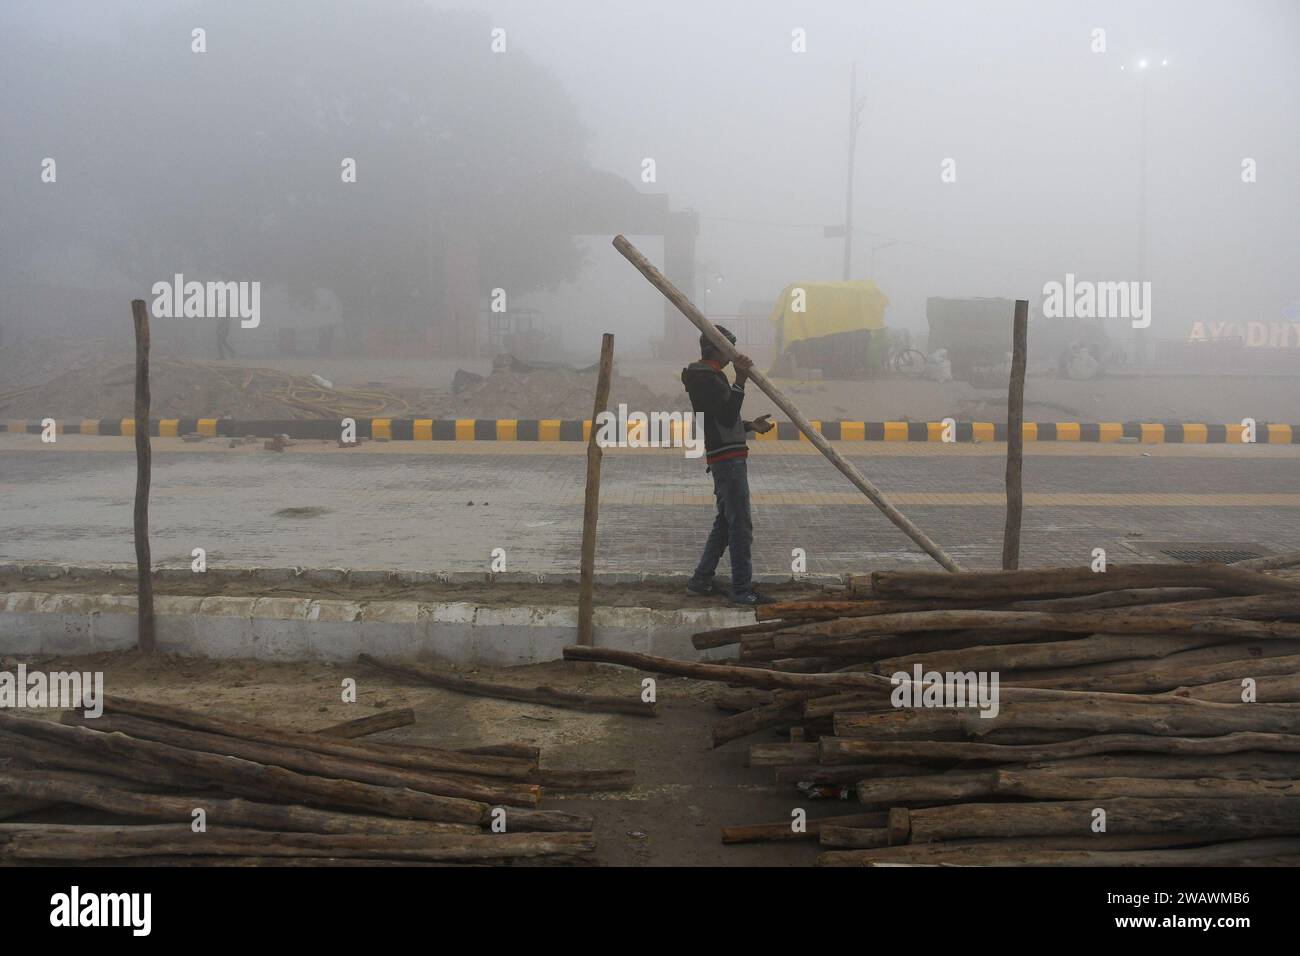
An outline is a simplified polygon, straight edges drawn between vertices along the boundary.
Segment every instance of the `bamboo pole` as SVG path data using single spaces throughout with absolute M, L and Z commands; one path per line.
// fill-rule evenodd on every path
M 954 559 L 891 503 L 877 487 L 856 467 L 843 458 L 798 409 L 762 372 L 755 368 L 749 371 L 748 376 L 790 419 L 819 451 L 860 490 L 867 496 L 888 519 L 948 571 L 956 572 L 962 570 Z M 696 326 L 723 355 L 732 361 L 739 354 L 733 345 L 720 334 L 708 318 L 621 234 L 613 239 L 613 246 L 689 320 Z
M 796 841 L 804 840 L 815 841 L 827 827 L 884 827 L 886 820 L 886 813 L 863 813 L 857 814 L 832 816 L 817 820 L 807 820 L 805 830 L 795 831 L 788 820 L 775 823 L 728 826 L 721 828 L 721 839 L 723 844 L 741 844 L 746 843 Z
M 1226 799 L 1260 796 L 1293 799 L 1300 794 L 1300 782 L 1290 779 L 1258 780 L 1242 779 L 1149 777 L 1139 771 L 1129 776 L 1089 777 L 1037 769 L 1022 770 L 984 769 L 971 771 L 956 770 L 943 774 L 867 779 L 856 783 L 857 798 L 863 805 L 887 808 L 926 804 L 952 804 L 1009 797 L 1049 800 L 1107 799 L 1122 796 L 1145 797 L 1200 797 Z
M 1292 733 L 1300 721 L 1300 709 L 1288 704 L 1224 704 L 1179 697 L 1106 694 L 1076 694 L 1073 699 L 1061 701 L 1016 700 L 1014 693 L 1026 694 L 1027 688 L 1001 688 L 1002 704 L 995 715 L 971 707 L 939 708 L 894 708 L 877 712 L 839 712 L 834 719 L 835 733 L 838 737 L 943 739 L 945 734 L 981 736 L 1000 729 L 1088 730 L 1096 734 L 1145 734 L 1155 736 L 1214 736 L 1237 732 Z
M 1144 866 L 1183 867 L 1258 864 L 1273 859 L 1294 858 L 1300 851 L 1300 840 L 1290 837 L 1250 839 L 1216 843 L 1206 846 L 1185 846 L 1216 835 L 1205 833 L 1114 836 L 1091 835 L 1083 838 L 1044 837 L 1013 840 L 985 840 L 951 841 L 859 850 L 827 851 L 818 858 L 818 866 L 940 865 L 957 866 Z
M 922 652 L 912 652 L 878 660 L 871 667 L 876 673 L 889 674 L 902 670 L 911 671 L 914 665 L 920 665 L 923 671 L 940 670 L 979 670 L 1000 671 L 1003 675 L 1011 671 L 1072 667 L 1080 664 L 1103 663 L 1164 658 L 1176 653 L 1217 643 L 1223 639 L 1216 635 L 1148 635 L 1137 641 L 1130 635 L 1093 634 L 1068 640 L 990 645 Z
M 563 658 L 633 667 L 641 671 L 776 690 L 829 692 L 836 690 L 866 692 L 874 690 L 887 696 L 895 686 L 916 682 L 862 672 L 789 673 L 752 667 L 692 662 L 608 648 L 590 648 L 571 645 L 563 649 Z M 1114 700 L 1120 703 L 1142 703 L 1148 699 L 1136 695 L 1087 693 L 1065 690 L 1004 686 L 1000 690 L 1001 699 L 1008 702 L 1017 701 L 1067 703 L 1088 700 L 1099 701 Z M 1209 706 L 1202 702 L 1161 698 L 1168 703 Z M 906 714 L 947 714 L 949 710 L 902 711 Z M 957 687 L 952 680 L 943 683 L 945 687 Z M 913 719 L 942 719 L 928 716 Z M 0 713 L 0 729 L 5 715 Z M 805 762 L 817 762 L 815 757 Z M 1265 708 L 1269 705 L 1251 705 Z
M 609 770 L 537 770 L 529 777 L 530 781 L 542 786 L 544 790 L 560 790 L 570 792 L 594 792 L 618 790 L 630 790 L 635 784 L 635 772 L 630 769 L 613 769 Z
M 220 796 L 214 793 L 164 794 L 146 794 L 101 784 L 83 783 L 74 775 L 56 771 L 30 773 L 0 773 L 0 794 L 19 794 L 59 804 L 70 804 L 124 816 L 190 824 L 195 807 L 205 809 L 211 823 L 222 826 L 242 826 L 297 832 L 383 834 L 422 836 L 438 833 L 479 833 L 480 829 L 473 824 L 400 819 L 323 810 L 291 804 L 267 803 Z
M 1023 506 L 1022 475 L 1024 405 L 1024 389 L 1026 369 L 1027 343 L 1028 301 L 1016 299 L 1014 309 L 1012 362 L 1008 395 L 1006 483 L 1007 507 L 1001 567 L 1006 570 L 1016 570 L 1019 566 L 1021 525 Z
M 1038 633 L 1045 631 L 1085 634 L 1128 634 L 1221 635 L 1228 638 L 1300 639 L 1300 624 L 1290 622 L 1260 621 L 1227 617 L 1207 617 L 1194 614 L 1160 613 L 1139 608 L 1091 612 L 973 611 L 938 611 L 910 612 L 859 618 L 843 618 L 810 626 L 795 634 L 778 634 L 773 639 L 773 647 L 780 651 L 801 647 L 813 647 L 832 638 L 863 638 L 872 635 L 894 636 L 910 633 L 962 630 L 987 630 L 994 633 L 989 643 L 996 643 L 1016 631 Z
M 536 760 L 514 757 L 479 755 L 470 753 L 373 741 L 356 741 L 310 733 L 285 730 L 147 701 L 109 696 L 104 702 L 107 715 L 123 714 L 158 721 L 207 732 L 343 757 L 442 773 L 463 774 L 521 780 L 537 769 Z
M 412 708 L 401 708 L 382 712 L 372 715 L 335 724 L 315 731 L 318 735 L 351 739 L 410 725 L 415 722 L 415 714 Z
M 355 781 L 323 777 L 229 756 L 186 749 L 116 733 L 106 733 L 38 719 L 18 718 L 0 711 L 0 726 L 22 736 L 74 748 L 106 759 L 132 765 L 132 772 L 148 775 L 152 765 L 219 786 L 229 794 L 261 801 L 293 802 L 321 809 L 342 809 L 406 818 L 481 825 L 491 822 L 489 803 Z
M 134 431 L 137 465 L 133 528 L 138 580 L 138 649 L 152 653 L 156 647 L 155 624 L 153 603 L 151 559 L 148 526 L 148 503 L 151 479 L 151 445 L 149 433 L 150 397 L 149 368 L 150 332 L 145 300 L 135 298 L 132 303 L 136 350 L 136 366 L 134 416 Z
M 903 571 L 873 571 L 870 576 L 870 588 L 876 597 L 916 601 L 932 600 L 1025 601 L 1030 599 L 1089 595 L 1117 590 L 1201 587 L 1238 595 L 1253 595 L 1300 590 L 1300 581 L 1231 565 L 1204 563 L 1194 565 L 1176 564 L 1113 565 L 1103 574 L 1094 573 L 1087 566 L 1011 571 L 971 572 L 955 577 L 929 572 Z
M 362 653 L 358 658 L 360 662 L 392 674 L 456 692 L 583 711 L 621 713 L 644 717 L 656 717 L 656 703 L 642 701 L 638 695 L 595 695 L 570 692 L 549 686 L 519 687 L 472 680 L 414 664 L 399 664 L 382 661 Z
M 1098 840 L 1100 846 L 1109 835 L 1176 833 L 1215 833 L 1230 837 L 1292 836 L 1300 826 L 1300 800 L 1274 797 L 1242 797 L 1232 801 L 1231 813 L 1225 812 L 1224 800 L 1216 798 L 1147 798 L 1123 796 L 1106 799 L 1106 835 Z M 1053 836 L 1090 836 L 1096 799 L 1026 803 L 970 803 L 909 811 L 910 841 L 919 843 L 954 839 Z
M 587 857 L 595 852 L 595 841 L 590 833 L 511 833 L 489 834 L 438 833 L 421 836 L 364 833 L 330 834 L 265 830 L 240 827 L 210 827 L 201 841 L 195 838 L 188 824 L 163 824 L 139 826 L 38 824 L 34 825 L 4 824 L 0 826 L 0 860 L 47 860 L 64 861 L 111 860 L 148 855 L 183 856 L 214 855 L 390 858 L 421 860 L 491 860 L 522 857 Z
M 822 737 L 816 746 L 818 752 L 810 762 L 828 765 L 915 760 L 938 762 L 979 760 L 998 763 L 1029 763 L 1121 752 L 1191 755 L 1214 755 L 1258 751 L 1300 753 L 1300 735 L 1251 732 L 1240 732 L 1214 737 L 1159 737 L 1146 734 L 1111 734 L 1095 735 L 1047 745 L 1011 745 L 919 739 L 913 740 Z
M 532 784 L 431 773 L 361 760 L 316 753 L 304 748 L 264 743 L 189 729 L 141 718 L 108 714 L 95 718 L 82 717 L 72 712 L 64 712 L 63 724 L 85 727 L 106 734 L 121 733 L 141 741 L 152 741 L 185 750 L 238 758 L 253 763 L 280 767 L 300 773 L 396 788 L 403 788 L 437 795 L 518 807 L 535 807 L 540 799 L 540 787 Z
M 720 628 L 699 632 L 692 636 L 692 644 L 698 650 L 702 650 L 738 644 L 747 635 L 758 634 L 776 631 L 804 622 L 801 618 L 781 621 L 771 621 Z M 755 615 L 761 613 L 762 609 L 761 605 Z
M 590 647 L 593 638 L 592 628 L 594 580 L 595 540 L 597 523 L 602 450 L 597 440 L 599 416 L 607 410 L 612 373 L 614 338 L 613 333 L 604 333 L 602 343 L 596 393 L 591 421 L 591 429 L 588 446 L 581 549 L 578 631 L 577 644 Z

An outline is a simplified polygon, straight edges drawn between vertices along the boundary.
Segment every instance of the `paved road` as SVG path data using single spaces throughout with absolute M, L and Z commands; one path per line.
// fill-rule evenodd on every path
M 504 548 L 511 571 L 548 572 L 573 569 L 578 563 L 585 458 L 582 446 L 454 443 L 369 445 L 353 451 L 310 442 L 281 455 L 213 440 L 199 445 L 156 439 L 151 514 L 153 553 L 157 563 L 187 565 L 191 548 L 207 548 L 210 563 L 486 571 L 493 548 Z M 1286 550 L 1300 548 L 1300 447 L 1119 445 L 1027 448 L 1023 564 L 1085 563 L 1094 547 L 1105 547 L 1112 560 L 1134 559 L 1127 545 L 1161 540 L 1257 542 Z M 130 562 L 134 460 L 129 439 L 68 436 L 47 447 L 35 436 L 13 435 L 0 441 L 0 561 Z M 800 442 L 757 447 L 750 468 L 755 507 L 757 572 L 788 574 L 794 547 L 807 550 L 807 571 L 835 573 L 930 562 L 809 446 Z M 1001 558 L 1004 447 L 840 443 L 844 451 L 922 527 L 968 568 L 993 568 Z M 604 571 L 690 571 L 712 517 L 711 485 L 701 463 L 667 450 L 622 450 L 605 453 L 597 568 Z

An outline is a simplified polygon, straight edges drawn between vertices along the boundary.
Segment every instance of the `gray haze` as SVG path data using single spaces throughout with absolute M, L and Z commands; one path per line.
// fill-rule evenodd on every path
M 851 63 L 865 104 L 857 150 L 853 277 L 875 279 L 891 300 L 889 324 L 922 331 L 927 296 L 1040 297 L 1044 283 L 1070 273 L 1093 280 L 1153 282 L 1153 339 L 1185 339 L 1193 323 L 1297 320 L 1300 297 L 1300 6 L 1290 0 L 1224 2 L 754 2 L 564 0 L 243 2 L 7 1 L 0 16 L 0 286 L 10 293 L 0 323 L 25 331 L 70 318 L 126 326 L 123 296 L 147 297 L 151 283 L 185 269 L 189 278 L 259 279 L 268 289 L 264 323 L 322 313 L 354 327 L 391 322 L 414 329 L 455 292 L 462 236 L 473 235 L 475 308 L 486 310 L 491 288 L 506 288 L 513 306 L 539 307 L 573 349 L 595 351 L 595 333 L 611 329 L 635 346 L 663 333 L 662 300 L 608 245 L 611 233 L 624 230 L 658 261 L 665 242 L 598 215 L 569 215 L 600 189 L 666 195 L 669 209 L 698 212 L 696 299 L 717 315 L 739 312 L 744 302 L 771 302 L 789 282 L 841 279 L 842 240 L 823 237 L 823 227 L 843 222 Z M 1148 238 L 1144 273 L 1139 245 L 1140 84 L 1148 84 Z M 102 293 L 109 305 L 95 315 L 55 315 Z M 358 183 L 339 183 L 341 157 L 358 159 Z M 208 53 L 190 52 L 190 28 L 206 28 Z M 57 159 L 57 183 L 40 182 L 42 158 Z M 507 52 L 490 52 L 491 29 L 506 30 Z M 791 52 L 793 29 L 806 30 L 807 52 Z M 1256 160 L 1258 181 L 1242 183 L 1244 158 Z M 1091 51 L 1093 29 L 1106 30 L 1106 53 Z M 658 180 L 641 182 L 643 159 L 654 158 Z M 941 162 L 956 160 L 956 182 L 941 182 Z

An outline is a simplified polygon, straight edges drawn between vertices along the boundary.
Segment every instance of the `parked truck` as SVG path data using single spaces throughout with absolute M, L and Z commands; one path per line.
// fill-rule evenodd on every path
M 1005 383 L 1006 375 L 1000 370 L 1008 364 L 1011 344 L 1014 301 L 1006 298 L 955 298 L 929 297 L 925 306 L 929 330 L 928 349 L 931 354 L 941 349 L 946 350 L 954 379 L 978 383 L 984 380 Z M 1101 320 L 1044 318 L 1040 307 L 1030 304 L 1029 360 L 1041 366 L 1049 364 L 1064 378 L 1088 379 L 1101 377 L 1117 353 Z

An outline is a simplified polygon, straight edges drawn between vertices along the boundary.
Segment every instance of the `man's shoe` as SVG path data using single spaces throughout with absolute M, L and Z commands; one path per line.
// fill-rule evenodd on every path
M 758 592 L 751 591 L 741 595 L 732 597 L 731 602 L 734 605 L 748 607 L 778 603 L 776 599 Z
M 687 592 L 696 596 L 713 596 L 718 592 L 714 582 L 702 583 L 692 580 L 687 583 L 686 588 Z

